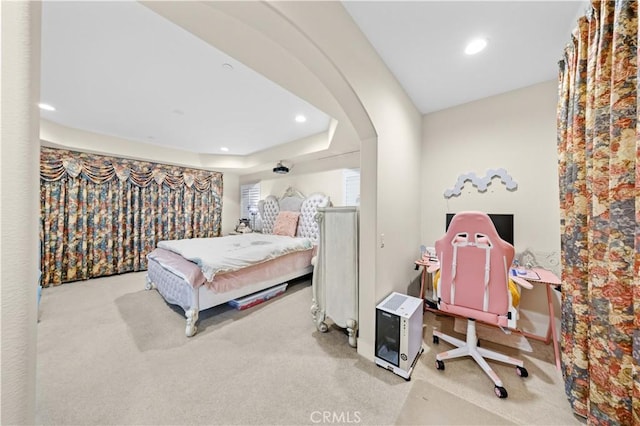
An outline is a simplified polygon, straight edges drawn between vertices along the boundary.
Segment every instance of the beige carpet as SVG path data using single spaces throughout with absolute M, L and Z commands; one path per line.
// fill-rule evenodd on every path
M 453 318 L 425 313 L 425 323 L 423 336 L 426 349 L 419 363 L 420 368 L 416 368 L 413 375 L 413 380 L 423 380 L 428 382 L 431 386 L 455 397 L 450 407 L 452 419 L 450 424 L 482 424 L 482 417 L 477 416 L 487 411 L 515 424 L 536 425 L 571 425 L 583 423 L 582 419 L 573 416 L 564 393 L 562 375 L 555 367 L 552 346 L 536 341 L 530 341 L 533 352 L 524 352 L 514 348 L 487 341 L 481 341 L 483 346 L 523 360 L 530 376 L 524 379 L 516 375 L 515 367 L 489 360 L 491 366 L 501 379 L 509 395 L 507 399 L 498 399 L 493 392 L 493 383 L 470 357 L 449 360 L 445 361 L 445 371 L 435 370 L 435 354 L 454 348 L 441 339 L 439 344 L 432 344 L 432 329 L 437 328 L 446 333 L 464 339 L 464 335 L 455 333 Z M 455 403 L 459 398 L 483 410 L 463 411 L 455 410 Z
M 424 380 L 414 379 L 414 383 L 397 420 L 397 424 L 404 425 L 483 425 L 510 425 L 514 423 L 481 407 L 477 406 L 442 389 L 436 387 Z
M 197 334 L 192 339 L 184 336 L 184 317 L 166 304 L 156 291 L 144 291 L 144 274 L 128 274 L 122 276 L 69 284 L 43 291 L 39 329 L 37 422 L 41 424 L 72 425 L 99 424 L 312 424 L 327 413 L 345 419 L 358 417 L 362 424 L 392 424 L 410 389 L 410 384 L 358 356 L 355 350 L 348 345 L 347 336 L 338 328 L 324 334 L 317 332 L 310 316 L 311 290 L 309 281 L 291 282 L 286 293 L 248 310 L 238 311 L 225 305 L 204 314 Z M 387 388 L 394 392 L 378 392 Z
M 435 350 L 444 350 L 446 342 L 432 349 L 431 332 L 432 327 L 453 328 L 453 321 L 427 314 L 425 318 L 425 352 L 418 362 L 411 381 L 406 381 L 361 357 L 350 347 L 342 330 L 334 327 L 327 333 L 317 333 L 310 316 L 311 292 L 309 281 L 291 282 L 285 294 L 248 310 L 238 311 L 224 304 L 202 314 L 198 334 L 191 339 L 184 336 L 184 318 L 179 308 L 173 309 L 154 291 L 144 291 L 144 272 L 68 284 L 43 290 L 38 329 L 37 424 L 74 425 L 100 424 L 105 425 L 143 424 L 148 425 L 269 424 L 429 424 L 580 424 L 572 415 L 563 392 L 560 374 L 554 368 L 551 347 L 533 342 L 534 352 L 523 355 L 531 376 L 524 380 L 516 376 L 511 367 L 496 367 L 511 395 L 505 401 L 493 396 L 491 383 L 471 360 L 449 361 L 443 373 L 434 369 Z
M 116 299 L 115 303 L 132 339 L 141 352 L 160 349 L 167 349 L 187 345 L 194 339 L 186 338 L 184 331 L 186 323 L 183 309 L 177 306 L 167 304 L 157 291 L 140 290 L 135 292 L 122 295 Z M 235 321 L 240 321 L 246 316 L 264 309 L 278 298 L 274 298 L 252 308 L 239 311 L 225 303 L 200 313 L 196 338 L 200 339 Z M 295 285 L 285 293 L 290 295 L 308 286 L 302 285 Z

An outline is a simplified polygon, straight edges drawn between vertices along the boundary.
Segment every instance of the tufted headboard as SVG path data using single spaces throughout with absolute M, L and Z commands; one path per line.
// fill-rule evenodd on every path
M 258 206 L 262 220 L 262 232 L 269 234 L 273 232 L 273 228 L 277 217 L 280 211 L 299 211 L 300 215 L 297 229 L 296 236 L 309 238 L 316 244 L 319 237 L 319 230 L 318 225 L 315 221 L 315 215 L 318 207 L 325 207 L 331 205 L 329 197 L 319 192 L 314 193 L 306 197 L 299 191 L 293 188 L 289 187 L 279 200 L 276 196 L 270 195 L 260 201 Z
M 318 241 L 319 237 L 319 228 L 318 224 L 315 220 L 315 216 L 317 212 L 317 208 L 330 206 L 330 202 L 329 197 L 321 193 L 313 193 L 307 197 L 301 205 L 297 231 L 297 236 L 310 238 L 315 245 Z

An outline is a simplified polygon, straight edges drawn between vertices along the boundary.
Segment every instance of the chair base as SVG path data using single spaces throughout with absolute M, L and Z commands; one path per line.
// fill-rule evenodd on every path
M 516 359 L 495 351 L 484 348 L 478 347 L 478 340 L 476 330 L 476 321 L 472 319 L 468 319 L 467 324 L 466 342 L 443 333 L 437 330 L 433 331 L 434 340 L 437 344 L 437 339 L 441 339 L 457 347 L 458 348 L 448 351 L 442 352 L 436 355 L 436 362 L 438 366 L 445 366 L 439 362 L 449 359 L 457 358 L 465 356 L 471 356 L 493 382 L 496 387 L 496 395 L 502 398 L 506 398 L 506 391 L 503 387 L 503 383 L 486 361 L 485 358 L 516 366 L 518 375 L 522 377 L 527 377 L 528 375 L 522 360 Z

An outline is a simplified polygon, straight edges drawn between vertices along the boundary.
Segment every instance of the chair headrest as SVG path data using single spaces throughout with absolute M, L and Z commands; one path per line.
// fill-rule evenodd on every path
M 449 245 L 453 244 L 457 245 L 464 244 L 484 246 L 498 246 L 509 251 L 513 251 L 513 247 L 507 242 L 501 239 L 491 219 L 486 213 L 478 211 L 464 211 L 456 214 L 450 222 L 447 232 L 442 238 L 438 240 L 437 245 L 445 243 Z

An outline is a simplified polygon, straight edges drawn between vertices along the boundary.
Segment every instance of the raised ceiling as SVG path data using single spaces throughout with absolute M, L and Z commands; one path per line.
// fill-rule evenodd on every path
M 576 23 L 577 17 L 586 11 L 586 3 L 581 1 L 349 1 L 342 3 L 421 112 L 428 113 L 557 78 L 558 72 L 557 63 Z M 465 45 L 479 36 L 488 42 L 486 49 L 472 57 L 464 53 Z
M 62 125 L 107 135 L 199 153 L 226 155 L 246 155 L 327 131 L 331 117 L 241 63 L 139 3 L 128 1 L 104 2 L 65 2 L 51 1 L 43 3 L 42 36 L 42 68 L 41 101 L 56 107 L 56 112 L 42 111 L 44 118 Z M 305 116 L 306 122 L 296 122 L 296 116 Z
M 329 130 L 331 117 L 236 60 L 137 2 L 68 2 L 46 1 L 43 5 L 42 34 L 42 71 L 41 100 L 57 107 L 55 112 L 42 111 L 43 118 L 70 127 L 141 142 L 206 154 L 245 156 Z M 342 3 L 422 113 L 428 113 L 556 78 L 558 61 L 577 18 L 585 9 L 585 2 L 458 1 L 392 2 L 354 2 Z M 485 51 L 475 56 L 463 55 L 464 45 L 470 38 L 482 35 L 490 42 Z M 307 122 L 297 123 L 294 117 L 300 113 L 306 116 Z

